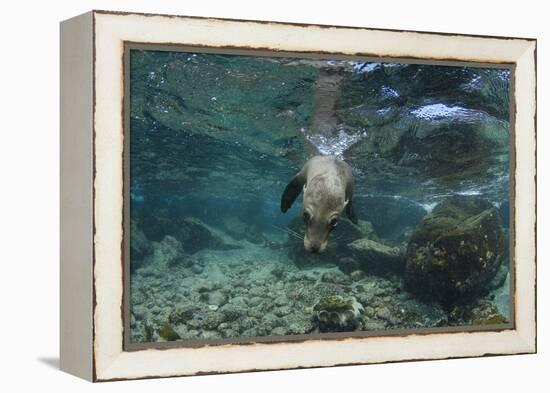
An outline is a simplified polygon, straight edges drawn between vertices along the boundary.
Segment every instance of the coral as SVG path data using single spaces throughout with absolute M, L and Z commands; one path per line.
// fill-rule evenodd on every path
M 357 329 L 360 325 L 359 317 L 364 311 L 363 306 L 352 297 L 347 298 L 337 295 L 322 297 L 312 310 L 315 312 L 314 318 L 318 325 L 320 331 L 324 332 L 335 331 L 351 331 Z

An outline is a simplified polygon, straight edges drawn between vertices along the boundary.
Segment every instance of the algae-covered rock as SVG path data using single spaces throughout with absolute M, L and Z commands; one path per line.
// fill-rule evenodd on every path
M 180 339 L 179 335 L 170 324 L 166 323 L 162 325 L 158 331 L 158 335 L 164 340 L 167 341 L 174 341 Z
M 217 329 L 219 325 L 225 321 L 225 314 L 218 311 L 209 310 L 204 313 L 200 325 L 203 328 L 209 330 L 213 330 Z
M 229 241 L 229 239 L 224 239 L 221 234 L 198 219 L 190 217 L 183 220 L 176 236 L 184 245 L 187 252 L 194 253 L 205 248 L 224 250 L 235 249 L 240 248 L 240 246 Z
M 402 273 L 404 266 L 404 249 L 397 246 L 391 246 L 372 240 L 365 238 L 352 241 L 348 246 L 351 251 L 363 270 L 374 273 L 391 272 Z
M 185 303 L 177 306 L 169 315 L 168 319 L 170 323 L 176 325 L 183 324 L 192 319 L 194 315 L 197 310 L 197 308 L 194 304 L 190 303 Z
M 352 297 L 347 298 L 339 295 L 332 295 L 321 298 L 313 308 L 315 313 L 314 318 L 318 325 L 320 332 L 352 331 L 356 329 L 360 326 L 360 316 L 364 311 L 363 306 Z
M 454 196 L 437 205 L 432 212 L 425 217 L 417 227 L 410 240 L 407 251 L 405 277 L 405 288 L 423 299 L 440 301 L 445 304 L 450 304 L 486 293 L 501 264 L 504 251 L 504 239 L 500 217 L 497 210 L 488 202 L 478 197 Z
M 462 325 L 466 324 L 473 325 L 481 325 L 504 324 L 509 322 L 507 318 L 501 313 L 493 302 L 485 298 L 470 303 L 459 305 L 454 307 L 449 314 L 451 319 L 451 323 Z

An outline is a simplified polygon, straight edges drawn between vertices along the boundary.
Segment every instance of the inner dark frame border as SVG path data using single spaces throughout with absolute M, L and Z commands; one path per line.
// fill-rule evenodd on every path
M 516 276 L 514 247 L 516 238 L 515 225 L 515 174 L 516 162 L 515 143 L 516 139 L 515 126 L 516 109 L 515 100 L 515 63 L 492 63 L 407 57 L 406 58 L 368 55 L 352 55 L 330 52 L 294 52 L 269 49 L 227 46 L 223 47 L 215 47 L 168 43 L 152 43 L 124 41 L 122 62 L 123 68 L 122 76 L 124 89 L 123 94 L 123 224 L 122 258 L 123 288 L 121 313 L 123 322 L 123 351 L 134 351 L 148 349 L 194 348 L 224 345 L 251 345 L 257 343 L 269 344 L 286 343 L 297 343 L 312 340 L 341 340 L 353 338 L 367 338 L 451 333 L 496 332 L 515 329 L 515 284 Z M 330 333 L 318 333 L 278 336 L 257 336 L 209 340 L 200 339 L 163 342 L 136 343 L 130 340 L 130 179 L 130 56 L 131 50 L 140 50 L 233 55 L 260 57 L 284 57 L 323 60 L 346 60 L 387 63 L 418 64 L 441 66 L 463 66 L 481 68 L 497 68 L 510 70 L 509 97 L 509 204 L 510 226 L 509 230 L 510 322 L 505 324 L 453 326 L 445 327 L 378 330 Z

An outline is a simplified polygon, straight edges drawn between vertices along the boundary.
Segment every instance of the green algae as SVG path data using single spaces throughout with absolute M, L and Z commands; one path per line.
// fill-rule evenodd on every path
M 333 295 L 331 296 L 327 296 L 321 299 L 314 307 L 314 311 L 321 312 L 321 311 L 332 312 L 343 312 L 348 311 L 353 309 L 353 301 L 350 299 L 346 299 L 339 295 Z
M 162 325 L 158 331 L 159 336 L 163 339 L 167 341 L 172 341 L 179 340 L 180 338 L 179 334 L 175 331 L 171 324 L 166 323 Z

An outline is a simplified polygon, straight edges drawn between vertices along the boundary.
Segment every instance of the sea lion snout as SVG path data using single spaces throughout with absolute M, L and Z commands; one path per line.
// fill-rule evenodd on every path
M 306 245 L 306 241 L 304 239 L 304 247 L 306 251 L 316 254 L 320 254 L 323 253 L 326 248 L 327 242 L 321 243 L 308 243 L 308 245 Z
M 308 220 L 304 219 L 305 228 L 304 241 L 304 247 L 306 251 L 318 254 L 322 253 L 326 249 L 328 242 L 329 234 L 333 228 L 328 224 L 326 223 L 324 219 L 319 220 L 319 219 L 314 218 Z
M 311 241 L 306 234 L 304 238 L 304 247 L 306 251 L 313 253 L 318 254 L 322 253 L 325 249 L 327 244 L 327 241 L 321 241 L 317 240 Z

